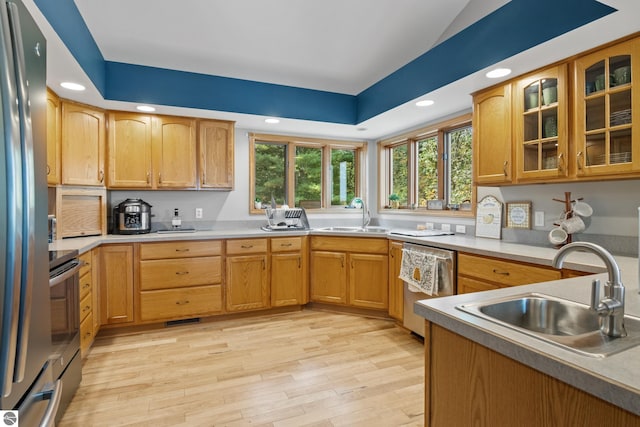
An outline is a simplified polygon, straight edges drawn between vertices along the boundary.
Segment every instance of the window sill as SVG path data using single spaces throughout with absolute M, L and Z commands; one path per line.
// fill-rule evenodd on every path
M 378 209 L 378 214 L 391 215 L 409 215 L 430 216 L 434 216 L 471 218 L 475 217 L 475 212 L 472 210 L 468 211 L 454 210 L 429 210 L 422 208 L 418 209 L 398 208 L 400 209 L 384 208 L 382 209 Z

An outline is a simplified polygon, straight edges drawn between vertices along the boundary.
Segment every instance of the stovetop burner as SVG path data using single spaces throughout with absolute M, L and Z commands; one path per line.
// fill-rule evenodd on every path
M 49 265 L 50 271 L 63 264 L 73 259 L 78 257 L 79 253 L 79 250 L 55 250 L 53 251 L 49 251 Z

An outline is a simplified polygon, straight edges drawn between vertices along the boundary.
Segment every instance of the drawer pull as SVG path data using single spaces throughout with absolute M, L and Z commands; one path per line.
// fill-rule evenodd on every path
M 86 283 L 82 285 L 82 289 L 86 289 L 90 288 L 91 284 L 90 283 Z
M 189 252 L 190 249 L 188 248 L 184 248 L 180 249 L 175 249 L 176 252 Z
M 179 271 L 174 274 L 178 275 L 185 275 L 189 274 L 189 271 Z
M 500 271 L 496 269 L 493 269 L 493 273 L 501 275 L 509 276 L 511 274 L 507 271 Z
M 92 307 L 86 306 L 85 306 L 82 311 L 83 313 L 88 312 L 91 308 Z
M 253 245 L 241 245 L 241 248 L 246 249 L 254 248 L 253 247 Z
M 189 300 L 185 300 L 183 301 L 176 301 L 176 305 L 180 305 L 189 304 L 190 302 Z
M 292 243 L 284 243 L 279 245 L 282 247 L 291 247 L 292 245 Z

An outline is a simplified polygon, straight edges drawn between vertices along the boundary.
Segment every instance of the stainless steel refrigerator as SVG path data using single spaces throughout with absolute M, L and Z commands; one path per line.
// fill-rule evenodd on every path
M 13 411 L 19 418 L 20 426 L 53 425 L 56 403 L 60 394 L 59 384 L 53 382 L 48 361 L 51 350 L 51 329 L 48 276 L 46 155 L 46 43 L 44 37 L 20 0 L 2 0 L 0 11 L 0 261 L 0 378 L 0 409 Z

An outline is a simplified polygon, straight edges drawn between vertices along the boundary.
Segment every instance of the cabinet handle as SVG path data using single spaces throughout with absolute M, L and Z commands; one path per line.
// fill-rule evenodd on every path
M 102 183 L 104 182 L 104 171 L 100 170 L 99 175 L 99 182 Z
M 503 172 L 505 177 L 508 176 L 507 171 L 507 169 L 508 161 L 504 161 L 503 166 Z
M 162 183 L 162 179 L 161 174 L 160 172 L 158 175 L 158 181 L 160 185 Z
M 253 247 L 253 245 L 241 245 L 241 248 L 246 249 L 254 248 Z
M 493 273 L 501 275 L 509 276 L 511 274 L 507 271 L 508 272 L 502 271 L 500 271 L 496 269 L 493 269 Z
M 206 184 L 206 175 L 204 172 L 202 175 L 202 183 L 203 185 Z
M 179 271 L 174 274 L 178 275 L 185 275 L 189 274 L 189 271 Z
M 190 249 L 188 248 L 185 248 L 181 249 L 175 249 L 176 252 L 189 252 Z
M 83 313 L 88 311 L 92 308 L 89 306 L 85 306 L 82 311 L 83 311 Z
M 298 257 L 298 269 L 302 268 L 301 267 L 301 257 Z
M 50 175 L 51 169 L 49 165 L 47 163 L 46 170 L 46 174 L 47 176 Z
M 559 171 L 563 171 L 564 169 L 564 160 L 563 162 L 564 156 L 563 158 L 563 153 L 560 153 L 558 156 L 558 169 Z
M 266 268 L 266 263 L 264 257 L 262 260 L 262 269 L 265 270 Z
M 176 301 L 176 305 L 180 305 L 189 304 L 190 302 L 189 300 L 185 300 L 183 301 Z
M 578 170 L 582 170 L 581 162 L 580 160 L 582 156 L 582 151 L 579 151 L 576 158 Z
M 150 182 L 150 177 L 151 173 L 149 172 L 147 172 L 146 177 L 146 181 L 148 185 Z
M 91 286 L 90 283 L 86 283 L 82 285 L 82 289 L 87 289 Z
M 279 245 L 282 247 L 291 247 L 292 245 L 292 243 L 284 243 Z

